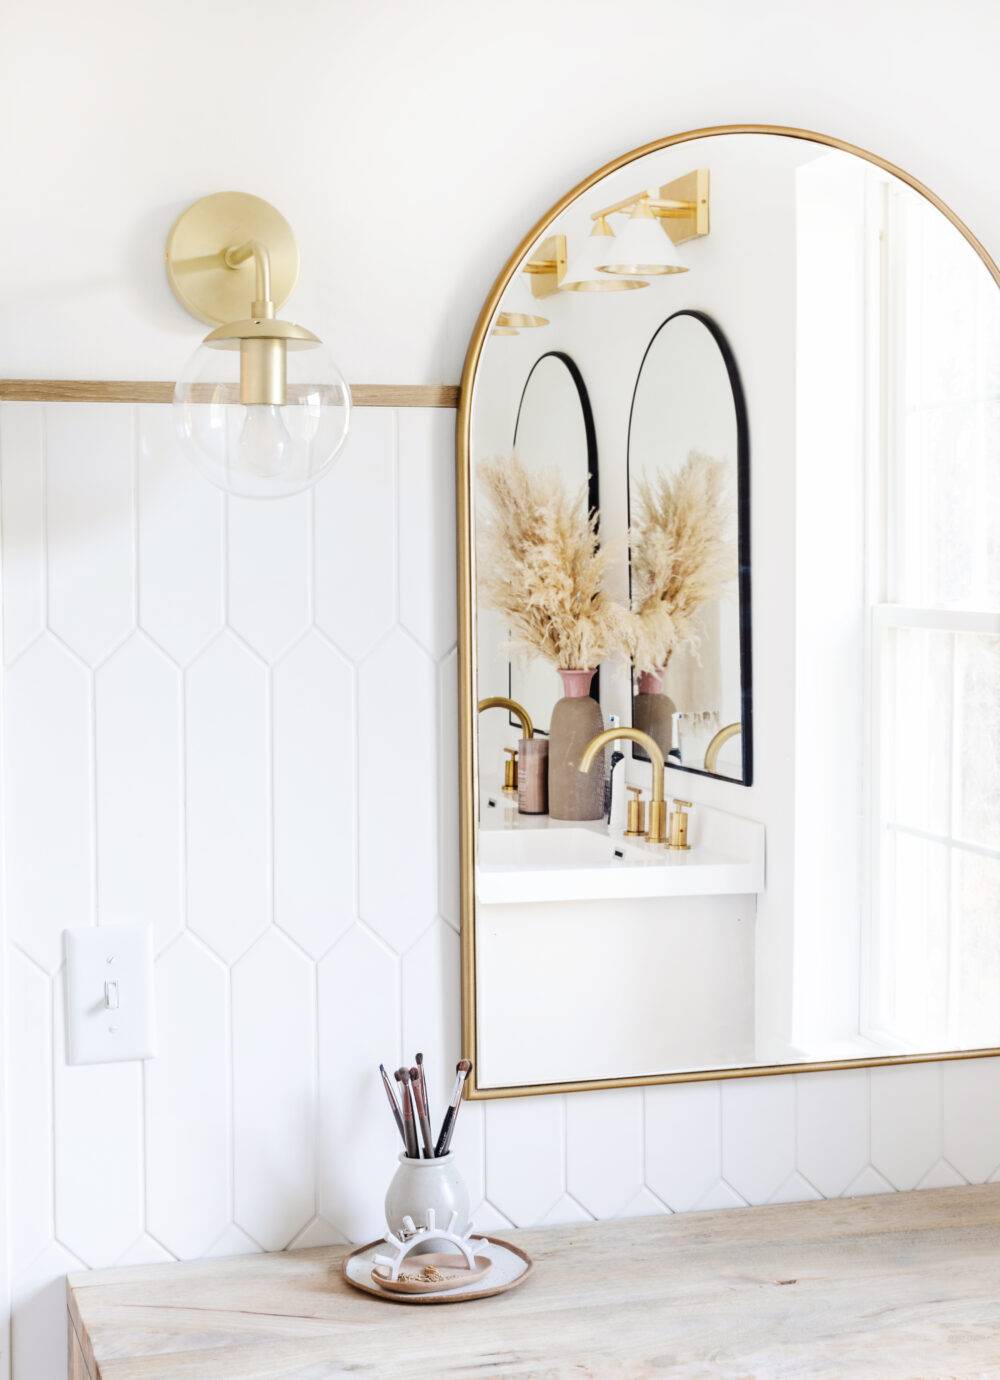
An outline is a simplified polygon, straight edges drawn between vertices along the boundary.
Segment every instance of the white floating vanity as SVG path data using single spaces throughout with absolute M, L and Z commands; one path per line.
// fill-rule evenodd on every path
M 762 891 L 764 883 L 764 825 L 715 809 L 700 806 L 691 817 L 691 851 L 677 852 L 627 836 L 603 822 L 566 823 L 543 816 L 521 815 L 493 794 L 486 797 L 478 839 L 476 894 L 479 904 L 751 894 Z
M 645 1075 L 658 1070 L 741 1064 L 754 1059 L 754 936 L 757 895 L 764 887 L 764 825 L 701 805 L 692 812 L 688 853 L 629 839 L 605 822 L 571 823 L 521 815 L 501 795 L 484 794 L 476 871 L 476 948 L 479 1087 L 513 1087 Z

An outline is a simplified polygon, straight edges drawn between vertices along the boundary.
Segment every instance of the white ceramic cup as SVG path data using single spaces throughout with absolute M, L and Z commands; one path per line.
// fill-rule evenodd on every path
M 447 1229 L 453 1211 L 458 1213 L 453 1231 L 463 1235 L 469 1226 L 469 1195 L 464 1181 L 456 1166 L 453 1151 L 442 1156 L 430 1159 L 414 1159 L 400 1153 L 398 1167 L 386 1193 L 385 1212 L 388 1228 L 398 1236 L 406 1233 L 402 1218 L 409 1216 L 417 1228 L 426 1227 L 428 1209 L 434 1209 L 436 1227 Z M 442 1246 L 431 1241 L 423 1248 L 429 1251 L 441 1250 Z

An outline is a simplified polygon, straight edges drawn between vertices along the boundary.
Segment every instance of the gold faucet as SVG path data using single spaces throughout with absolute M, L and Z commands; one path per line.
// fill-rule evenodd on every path
M 712 738 L 706 750 L 704 761 L 704 771 L 712 773 L 716 772 L 718 759 L 722 746 L 731 738 L 741 733 L 742 729 L 742 722 L 735 722 L 721 728 Z
M 580 759 L 578 770 L 584 774 L 589 771 L 597 754 L 616 740 L 627 739 L 642 746 L 650 757 L 652 768 L 652 797 L 649 806 L 647 841 L 654 844 L 666 844 L 666 812 L 664 790 L 665 761 L 661 748 L 646 732 L 632 728 L 620 727 L 606 730 L 594 737 L 587 745 Z
M 522 727 L 522 735 L 525 740 L 533 739 L 534 730 L 532 721 L 528 712 L 522 705 L 512 699 L 501 696 L 494 696 L 482 699 L 478 703 L 478 712 L 493 708 L 506 708 L 520 720 Z

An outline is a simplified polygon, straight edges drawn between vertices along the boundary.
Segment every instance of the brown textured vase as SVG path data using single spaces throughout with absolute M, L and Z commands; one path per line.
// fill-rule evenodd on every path
M 550 722 L 549 745 L 549 816 L 561 820 L 599 820 L 604 815 L 605 769 L 604 753 L 599 753 L 587 774 L 579 772 L 578 765 L 586 746 L 604 727 L 600 706 L 589 694 L 595 670 L 560 670 L 565 696 L 554 705 Z
M 673 719 L 675 705 L 669 697 L 661 692 L 664 670 L 655 673 L 647 672 L 640 673 L 638 691 L 633 698 L 632 725 L 636 728 L 648 733 L 662 750 L 665 760 L 672 749 Z M 648 754 L 638 745 L 633 745 L 633 756 L 642 760 L 648 760 Z

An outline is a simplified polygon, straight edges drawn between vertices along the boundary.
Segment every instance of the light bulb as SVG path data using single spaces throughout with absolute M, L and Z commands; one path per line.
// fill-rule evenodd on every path
M 264 479 L 278 478 L 287 474 L 293 462 L 295 445 L 283 422 L 280 408 L 275 405 L 251 405 L 246 408 L 247 414 L 235 446 L 236 454 L 233 458 L 239 469 L 251 475 Z

